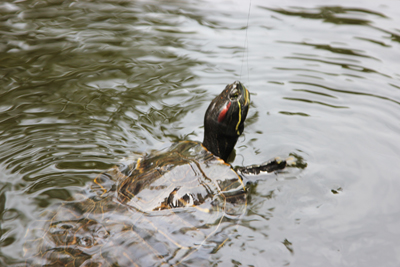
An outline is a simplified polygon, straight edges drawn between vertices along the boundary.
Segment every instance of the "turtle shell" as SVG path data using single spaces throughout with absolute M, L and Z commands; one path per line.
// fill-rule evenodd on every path
M 86 191 L 75 199 L 47 211 L 42 220 L 38 220 L 28 231 L 25 249 L 28 265 L 35 266 L 163 266 L 192 264 L 209 266 L 210 253 L 216 252 L 226 241 L 246 208 L 246 200 L 245 189 L 241 179 L 231 166 L 208 151 L 199 142 L 183 141 L 175 144 L 166 151 L 152 153 L 133 160 L 128 160 L 98 176 Z

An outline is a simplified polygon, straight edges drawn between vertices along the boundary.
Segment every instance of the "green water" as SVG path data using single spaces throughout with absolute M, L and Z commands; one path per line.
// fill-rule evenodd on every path
M 300 155 L 308 165 L 306 169 L 288 174 L 269 175 L 250 186 L 247 212 L 229 241 L 215 253 L 205 256 L 210 264 L 221 266 L 397 266 L 400 262 L 400 198 L 399 153 L 400 113 L 400 4 L 396 1 L 271 1 L 64 1 L 7 1 L 0 4 L 0 266 L 23 266 L 23 239 L 30 222 L 36 220 L 43 211 L 70 198 L 98 175 L 132 152 L 140 152 L 167 147 L 173 142 L 181 140 L 202 140 L 204 113 L 210 101 L 229 83 L 240 79 L 251 91 L 252 102 L 243 136 L 238 141 L 234 166 L 260 163 L 276 156 Z

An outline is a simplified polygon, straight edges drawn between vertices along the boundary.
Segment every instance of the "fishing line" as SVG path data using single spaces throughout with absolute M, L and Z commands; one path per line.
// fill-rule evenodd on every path
M 246 28 L 245 39 L 243 47 L 242 61 L 240 73 L 240 80 L 242 76 L 242 71 L 244 63 L 244 58 L 246 53 L 247 67 L 248 81 L 247 81 L 249 86 L 250 81 L 249 72 L 249 64 L 248 59 L 249 55 L 248 50 L 248 34 L 249 20 L 251 8 L 251 0 L 249 2 L 249 6 L 247 20 Z
M 242 60 L 242 62 L 240 72 L 240 76 L 239 80 L 241 81 L 243 69 L 245 53 L 246 53 L 247 64 L 247 68 L 248 80 L 246 84 L 246 87 L 249 88 L 250 86 L 249 68 L 248 55 L 248 32 L 249 22 L 251 7 L 251 0 L 249 2 L 249 6 L 247 19 L 245 35 L 245 39 L 243 47 Z M 242 137 L 245 141 L 246 139 L 247 138 L 243 135 L 241 135 L 241 139 Z M 242 167 L 244 163 L 244 158 L 242 158 Z M 239 124 L 238 124 L 236 128 L 237 128 Z

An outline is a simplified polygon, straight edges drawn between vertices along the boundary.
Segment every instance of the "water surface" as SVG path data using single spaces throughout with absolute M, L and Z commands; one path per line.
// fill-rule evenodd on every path
M 256 1 L 108 1 L 8 1 L 0 4 L 0 259 L 1 266 L 23 266 L 23 238 L 30 223 L 49 207 L 67 200 L 80 191 L 100 173 L 131 153 L 163 148 L 178 140 L 203 140 L 203 116 L 208 104 L 227 84 L 237 80 L 242 81 L 252 93 L 252 103 L 243 136 L 239 140 L 233 165 L 244 165 L 260 163 L 276 156 L 299 155 L 307 164 L 307 168 L 296 173 L 269 175 L 250 186 L 247 211 L 236 231 L 222 248 L 208 257 L 209 264 L 219 266 L 398 266 L 400 262 L 399 226 L 400 214 L 400 181 L 397 168 L 400 155 L 399 135 L 400 73 L 400 3 L 393 1 Z

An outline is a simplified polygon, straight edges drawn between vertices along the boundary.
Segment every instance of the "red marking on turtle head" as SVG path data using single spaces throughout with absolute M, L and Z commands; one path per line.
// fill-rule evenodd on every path
M 218 122 L 222 122 L 225 119 L 227 111 L 229 110 L 231 103 L 230 101 L 221 111 L 218 117 Z

